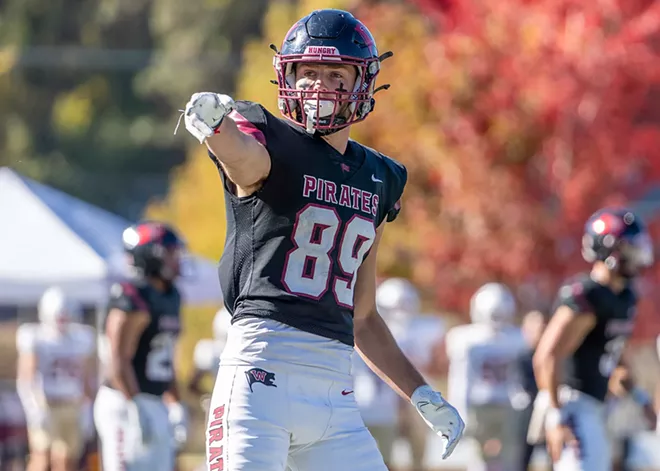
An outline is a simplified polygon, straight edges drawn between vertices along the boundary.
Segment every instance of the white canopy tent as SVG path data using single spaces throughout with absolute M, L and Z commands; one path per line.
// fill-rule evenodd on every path
M 122 278 L 127 274 L 121 236 L 129 221 L 57 190 L 29 179 L 6 167 L 1 167 L 0 172 L 0 305 L 34 306 L 45 289 L 54 284 L 61 286 L 68 294 L 84 303 L 100 305 L 106 302 L 109 285 L 114 281 Z M 180 285 L 186 305 L 221 305 L 222 297 L 218 282 L 216 264 L 200 257 L 190 257 L 191 276 L 182 278 Z

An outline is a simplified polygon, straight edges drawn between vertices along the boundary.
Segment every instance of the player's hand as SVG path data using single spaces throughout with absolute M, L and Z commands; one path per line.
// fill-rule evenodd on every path
M 143 445 L 150 443 L 152 440 L 154 431 L 153 426 L 147 412 L 144 404 L 142 404 L 139 397 L 136 397 L 128 402 L 127 411 L 127 420 L 131 428 L 133 428 L 138 431 L 139 436 Z
M 546 428 L 545 434 L 547 450 L 553 463 L 557 462 L 560 458 L 565 447 L 566 446 L 574 448 L 579 453 L 579 444 L 576 438 L 568 426 L 561 424 L 553 427 Z
M 445 448 L 442 458 L 445 459 L 449 457 L 458 443 L 463 433 L 465 425 L 457 410 L 446 401 L 439 392 L 434 391 L 429 385 L 424 385 L 417 388 L 411 397 L 411 401 L 428 426 L 437 434 L 442 437 L 445 444 Z
M 186 129 L 201 143 L 204 143 L 205 139 L 213 135 L 224 119 L 234 108 L 234 101 L 230 96 L 226 95 L 209 92 L 194 93 L 190 100 L 186 105 L 183 115 Z
M 178 402 L 168 405 L 168 418 L 172 427 L 173 437 L 177 448 L 181 447 L 186 443 L 188 436 L 188 415 L 184 406 L 181 403 Z

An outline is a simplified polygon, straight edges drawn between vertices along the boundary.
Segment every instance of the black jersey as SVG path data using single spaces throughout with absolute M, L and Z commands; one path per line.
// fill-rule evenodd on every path
M 607 394 L 610 375 L 617 365 L 626 342 L 634 327 L 637 298 L 631 287 L 617 293 L 591 279 L 589 275 L 582 275 L 565 284 L 559 291 L 558 305 L 566 305 L 577 313 L 590 313 L 596 316 L 597 323 L 568 361 L 566 375 L 566 384 L 599 400 L 604 400 Z
M 149 313 L 151 320 L 139 339 L 135 354 L 132 362 L 140 392 L 160 396 L 169 389 L 174 378 L 174 346 L 180 330 L 180 315 L 181 299 L 178 291 L 174 286 L 165 292 L 158 291 L 148 284 L 138 284 L 125 282 L 114 284 L 111 289 L 109 309 L 120 309 L 129 315 L 141 312 Z
M 394 221 L 400 209 L 400 199 L 407 177 L 405 168 L 393 160 L 351 140 L 343 156 L 321 138 L 310 136 L 303 130 L 275 117 L 259 105 L 248 102 L 236 102 L 236 108 L 231 116 L 242 131 L 252 135 L 265 145 L 271 157 L 271 171 L 260 190 L 249 197 L 237 197 L 215 157 L 210 155 L 220 169 L 224 183 L 227 220 L 227 238 L 219 269 L 221 285 L 227 307 L 235 320 L 247 316 L 270 318 L 302 330 L 353 345 L 353 298 L 355 275 L 373 244 L 378 226 L 384 221 Z

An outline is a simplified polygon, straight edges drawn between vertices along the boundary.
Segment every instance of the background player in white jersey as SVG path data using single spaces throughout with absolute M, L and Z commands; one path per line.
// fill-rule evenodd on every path
M 80 305 L 66 296 L 60 288 L 52 287 L 43 294 L 38 307 L 39 323 L 21 325 L 17 333 L 18 363 L 17 389 L 25 410 L 28 428 L 30 451 L 28 471 L 44 471 L 50 468 L 54 471 L 71 471 L 75 469 L 84 445 L 85 437 L 83 422 L 86 409 L 94 397 L 96 355 L 94 330 L 80 323 L 82 311 Z
M 201 398 L 211 392 L 203 390 L 201 384 L 204 378 L 211 376 L 214 382 L 219 368 L 221 354 L 226 344 L 228 331 L 231 323 L 231 315 L 225 307 L 224 307 L 215 314 L 213 321 L 213 339 L 202 339 L 198 341 L 194 349 L 193 356 L 194 372 L 188 384 L 188 390 L 193 394 Z M 207 413 L 208 404 L 204 408 Z
M 134 278 L 129 281 L 115 284 L 110 291 L 109 311 L 104 323 L 106 354 L 105 383 L 100 387 L 94 407 L 94 419 L 101 443 L 101 454 L 104 471 L 172 471 L 175 465 L 176 433 L 186 435 L 186 413 L 179 400 L 176 384 L 175 351 L 180 328 L 181 297 L 175 283 L 180 273 L 181 253 L 185 246 L 175 230 L 162 223 L 144 222 L 126 229 L 123 236 L 124 246 L 134 272 Z M 186 439 L 180 436 L 179 441 Z
M 207 459 L 211 470 L 282 471 L 288 464 L 294 471 L 383 470 L 385 466 L 374 441 L 364 425 L 352 394 L 341 394 L 354 388 L 350 372 L 354 345 L 374 370 L 418 409 L 432 429 L 446 439 L 445 458 L 454 450 L 464 426 L 455 409 L 430 387 L 402 353 L 377 310 L 375 301 L 377 248 L 387 222 L 396 219 L 407 174 L 403 165 L 350 139 L 350 126 L 365 119 L 373 108 L 380 63 L 392 53 L 379 54 L 369 29 L 348 12 L 328 9 L 315 11 L 291 26 L 274 58 L 281 120 L 256 103 L 234 101 L 231 97 L 214 93 L 195 93 L 185 107 L 185 128 L 205 146 L 221 175 L 226 205 L 227 235 L 219 272 L 225 303 L 233 317 L 212 399 L 207 436 Z
M 498 283 L 488 283 L 480 288 L 472 297 L 470 305 L 471 324 L 454 327 L 447 333 L 445 342 L 449 364 L 449 397 L 466 419 L 466 433 L 477 441 L 482 452 L 482 457 L 488 470 L 514 471 L 520 468 L 522 450 L 518 428 L 520 421 L 520 410 L 526 406 L 527 395 L 523 391 L 518 366 L 518 358 L 528 347 L 519 329 L 513 325 L 516 313 L 515 299 L 507 287 Z M 469 463 L 469 469 L 481 469 L 481 459 Z

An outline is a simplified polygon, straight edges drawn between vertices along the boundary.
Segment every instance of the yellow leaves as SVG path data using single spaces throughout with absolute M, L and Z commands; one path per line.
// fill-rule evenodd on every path
M 226 230 L 223 189 L 221 179 L 215 166 L 208 157 L 204 147 L 200 146 L 189 154 L 186 164 L 173 172 L 171 185 L 169 194 L 164 201 L 155 201 L 150 204 L 146 212 L 148 218 L 168 221 L 177 227 L 185 237 L 191 252 L 216 260 L 220 257 L 224 245 Z
M 79 135 L 83 134 L 88 128 L 91 123 L 90 121 L 92 114 L 92 104 L 90 99 L 86 94 L 75 91 L 58 98 L 55 103 L 53 109 L 53 122 L 59 133 L 70 136 Z
M 52 116 L 53 125 L 61 134 L 72 137 L 81 135 L 86 132 L 91 124 L 91 120 L 94 115 L 94 105 L 99 103 L 107 97 L 109 93 L 107 83 L 104 78 L 97 77 L 87 81 L 70 92 L 59 96 L 56 100 L 53 107 Z
M 16 47 L 8 46 L 0 49 L 0 76 L 4 75 L 11 71 L 15 63 L 16 63 L 17 53 Z

